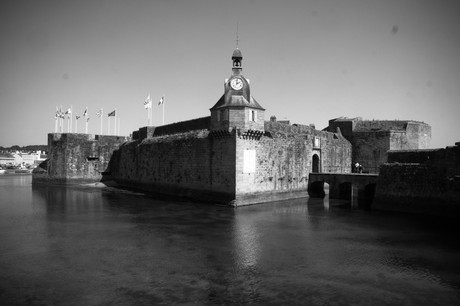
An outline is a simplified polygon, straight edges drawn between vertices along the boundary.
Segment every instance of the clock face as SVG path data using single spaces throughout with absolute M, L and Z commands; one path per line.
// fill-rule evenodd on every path
M 240 90 L 243 86 L 243 82 L 242 80 L 238 78 L 233 78 L 235 79 L 232 79 L 230 83 L 231 87 L 235 90 Z

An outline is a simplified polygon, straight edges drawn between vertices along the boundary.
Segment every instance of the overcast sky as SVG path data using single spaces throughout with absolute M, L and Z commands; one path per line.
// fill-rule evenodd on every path
M 54 132 L 56 107 L 73 108 L 75 114 L 82 115 L 86 106 L 90 109 L 89 133 L 100 134 L 100 120 L 95 114 L 102 106 L 104 110 L 103 133 L 107 134 L 107 113 L 117 108 L 120 121 L 120 135 L 127 135 L 147 124 L 147 113 L 142 104 L 149 92 L 154 100 L 154 125 L 161 125 L 161 109 L 156 102 L 165 94 L 165 124 L 206 116 L 223 93 L 223 81 L 231 75 L 231 56 L 235 46 L 237 22 L 239 29 L 239 47 L 243 55 L 243 73 L 251 82 L 251 94 L 266 110 L 266 121 L 272 115 L 301 124 L 315 124 L 318 130 L 326 127 L 329 119 L 342 116 L 387 120 L 398 119 L 424 121 L 432 126 L 432 148 L 444 147 L 460 141 L 460 54 L 460 2 L 444 0 L 366 0 L 308 1 L 304 0 L 260 1 L 236 0 L 102 1 L 98 0 L 84 1 L 3 1 L 0 11 L 0 146 L 47 144 L 47 133 Z M 84 121 L 80 118 L 77 132 L 84 132 Z

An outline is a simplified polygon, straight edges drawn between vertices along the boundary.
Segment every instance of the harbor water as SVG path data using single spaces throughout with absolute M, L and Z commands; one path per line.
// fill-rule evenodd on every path
M 138 193 L 97 186 L 32 186 L 31 175 L 0 175 L 0 305 L 7 305 L 291 305 L 460 305 L 460 245 L 458 220 L 352 209 L 348 202 L 325 199 L 306 199 L 235 208 L 223 206 L 159 199 Z

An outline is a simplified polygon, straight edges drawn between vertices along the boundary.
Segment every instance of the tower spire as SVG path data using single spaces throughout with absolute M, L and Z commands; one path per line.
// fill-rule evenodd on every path
M 239 36 L 239 23 L 237 20 L 237 24 L 236 37 L 236 47 L 238 50 Z

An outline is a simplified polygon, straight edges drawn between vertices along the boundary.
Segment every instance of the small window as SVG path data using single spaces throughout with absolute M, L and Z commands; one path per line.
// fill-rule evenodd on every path
M 221 121 L 221 111 L 217 111 L 217 121 Z
M 254 110 L 250 110 L 249 116 L 249 120 L 255 122 L 256 120 L 256 111 Z
M 314 148 L 320 148 L 320 138 L 318 137 L 314 137 L 314 141 L 313 144 Z

